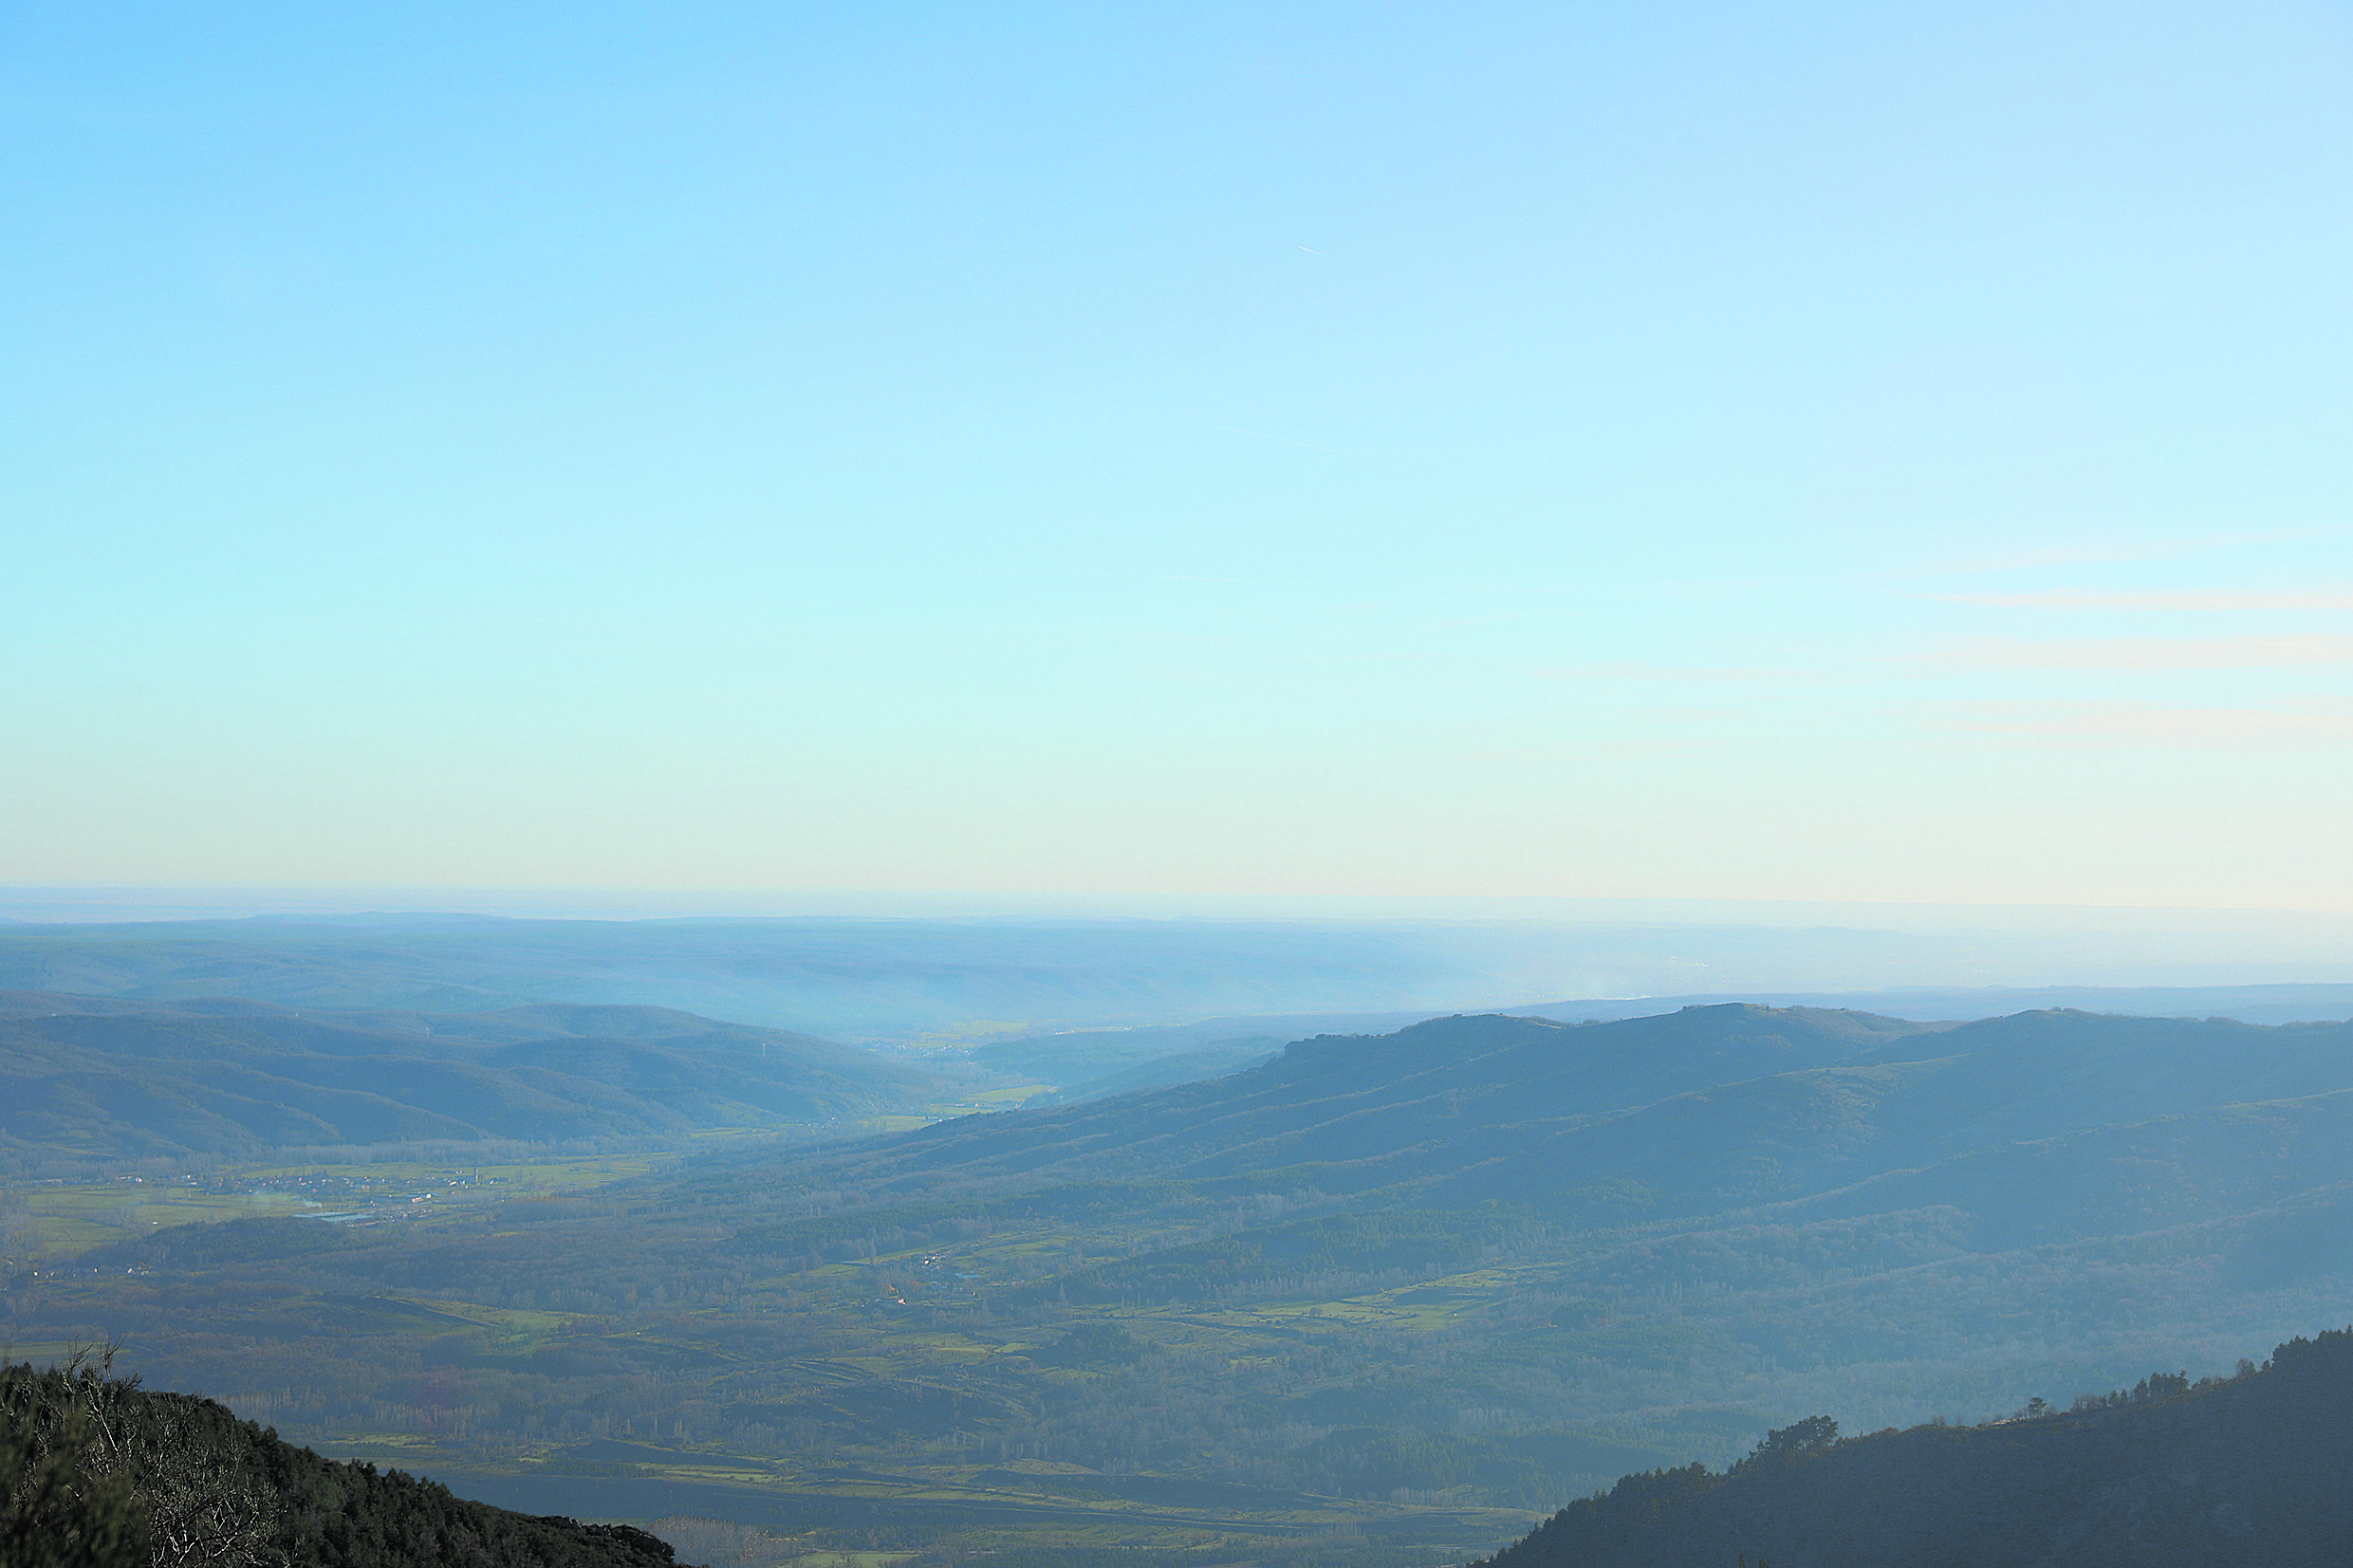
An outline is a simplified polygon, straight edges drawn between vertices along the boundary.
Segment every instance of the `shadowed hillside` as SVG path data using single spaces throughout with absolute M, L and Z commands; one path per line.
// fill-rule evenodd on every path
M 2182 1374 L 2156 1374 L 2128 1391 L 1973 1429 L 1929 1425 L 1837 1442 L 1835 1423 L 1820 1417 L 1773 1433 L 1748 1459 L 1718 1475 L 1700 1466 L 1623 1478 L 1611 1491 L 1571 1505 L 1490 1561 L 1491 1568 L 1717 1568 L 1741 1562 L 1804 1568 L 2328 1568 L 2353 1561 L 2353 1495 L 2344 1481 L 2353 1463 L 2353 1329 L 2282 1344 L 2265 1368 L 2193 1384 Z
M 201 1397 L 141 1390 L 134 1379 L 113 1378 L 77 1361 L 57 1370 L 0 1365 L 0 1559 L 12 1568 L 668 1568 L 676 1555 L 666 1542 L 630 1526 L 580 1524 L 567 1518 L 530 1517 L 459 1499 L 445 1488 L 398 1473 L 324 1460 Z

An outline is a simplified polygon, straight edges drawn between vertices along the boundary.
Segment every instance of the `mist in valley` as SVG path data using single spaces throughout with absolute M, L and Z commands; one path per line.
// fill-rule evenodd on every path
M 2290 3 L 1694 7 L 653 5 L 176 9 L 135 3 L 0 15 L 0 1562 L 39 1568 L 2322 1568 L 2353 1561 L 2353 659 L 2345 18 Z

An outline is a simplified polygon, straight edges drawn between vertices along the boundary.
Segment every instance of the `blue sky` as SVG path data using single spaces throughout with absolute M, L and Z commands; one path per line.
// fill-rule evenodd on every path
M 2353 23 L 2344 9 L 2218 5 L 400 7 L 11 5 L 0 9 L 0 504 L 9 610 L 0 620 L 0 880 L 1806 899 L 2346 908 L 2352 785 Z

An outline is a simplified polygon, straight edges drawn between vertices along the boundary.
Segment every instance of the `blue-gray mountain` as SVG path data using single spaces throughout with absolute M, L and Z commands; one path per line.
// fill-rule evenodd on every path
M 2150 1214 L 2337 1181 L 2331 1138 L 2353 1103 L 2331 1098 L 2353 1087 L 2353 1024 L 2255 1025 L 2048 1011 L 1942 1027 L 1846 1012 L 1730 1005 L 1581 1027 L 1500 1015 L 1435 1020 L 1382 1037 L 1328 1037 L 1292 1043 L 1271 1063 L 1241 1074 L 1063 1109 L 942 1125 L 844 1153 L 835 1171 L 890 1189 L 929 1189 L 1007 1179 L 1197 1178 L 1297 1171 L 1324 1192 L 1425 1206 L 1508 1199 L 1557 1221 L 1704 1213 L 1773 1205 L 1777 1213 L 1846 1214 L 1973 1194 L 1988 1222 L 2016 1233 L 2098 1201 L 2070 1188 L 2095 1166 L 2121 1170 Z M 2125 1151 L 2251 1141 L 2271 1152 L 2141 1170 Z
M 854 1040 L 905 1039 L 944 1029 L 1007 1032 L 1047 1022 L 1171 1024 L 1220 1014 L 1397 1011 L 1399 1023 L 1452 1006 L 1501 1005 L 1541 993 L 1508 976 L 1574 940 L 1559 933 L 1433 926 L 1178 921 L 855 920 L 846 919 L 510 920 L 463 916 L 366 916 L 9 928 L 0 933 L 0 987 L 159 1001 L 240 997 L 299 1007 L 478 1012 L 539 1002 L 657 1005 Z
M 6 1332 L 23 1341 L 112 1329 L 157 1381 L 208 1388 L 314 1440 L 356 1430 L 411 1432 L 421 1464 L 483 1477 L 511 1504 L 549 1510 L 559 1466 L 598 1441 L 658 1435 L 688 1458 L 769 1474 L 763 1508 L 845 1488 L 813 1466 L 855 1455 L 859 1508 L 923 1493 L 929 1530 L 962 1507 L 936 1488 L 1056 1488 L 1213 1484 L 1358 1500 L 1385 1540 L 1490 1550 L 1525 1527 L 1478 1507 L 1551 1508 L 1644 1467 L 1735 1458 L 1767 1430 L 1827 1410 L 1859 1429 L 1987 1416 L 2181 1367 L 2197 1375 L 2344 1316 L 2353 1293 L 2353 1025 L 2276 1026 L 2041 1012 L 1945 1027 L 1835 1011 L 1728 1005 L 1584 1026 L 1495 1015 L 1435 1020 L 1390 1034 L 1301 1040 L 1250 1071 L 1053 1109 L 973 1116 L 841 1147 L 737 1152 L 585 1196 L 349 1235 L 287 1222 L 191 1228 L 109 1250 L 92 1265 L 149 1271 L 11 1282 Z M 706 1482 L 670 1471 L 664 1508 L 724 1513 L 679 1495 Z
M 96 1160 L 253 1158 L 302 1148 L 504 1140 L 569 1146 L 619 1138 L 676 1138 L 706 1127 L 777 1127 L 903 1109 L 937 1095 L 935 1076 L 821 1039 L 645 1007 L 540 1005 L 480 1014 L 301 1011 L 249 1001 L 133 1002 L 54 994 L 0 991 L 0 1169 Z

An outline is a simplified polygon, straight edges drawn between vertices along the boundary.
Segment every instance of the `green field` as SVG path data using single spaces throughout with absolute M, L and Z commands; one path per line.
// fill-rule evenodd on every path
M 286 1217 L 359 1212 L 378 1223 L 411 1223 L 454 1218 L 490 1204 L 592 1188 L 675 1163 L 676 1154 L 568 1157 L 536 1164 L 455 1166 L 401 1162 L 326 1166 L 257 1165 L 210 1172 L 202 1178 L 122 1177 L 108 1181 L 38 1184 L 12 1189 L 32 1220 L 35 1240 L 24 1249 L 28 1259 L 59 1264 L 97 1246 L 182 1225 L 252 1217 Z
M 119 1175 L 106 1180 L 16 1182 L 0 1188 L 0 1201 L 19 1207 L 29 1223 L 4 1254 L 17 1263 L 63 1264 L 93 1248 L 182 1225 L 245 1218 L 356 1214 L 364 1224 L 430 1224 L 468 1217 L 489 1205 L 563 1195 L 668 1169 L 695 1153 L 777 1140 L 773 1129 L 724 1128 L 699 1132 L 686 1147 L 657 1153 L 562 1155 L 539 1161 L 471 1164 L 404 1161 L 290 1165 L 268 1162 L 210 1168 L 203 1173 Z M 843 1138 L 922 1126 L 943 1116 L 973 1113 L 976 1105 L 938 1108 L 936 1116 L 876 1117 L 832 1129 L 827 1135 Z
M 176 1225 L 249 1217 L 303 1213 L 314 1208 L 291 1193 L 272 1191 L 213 1192 L 157 1181 L 71 1184 L 37 1187 L 19 1192 L 33 1222 L 35 1240 L 25 1249 L 31 1258 L 65 1258 L 99 1245 Z

